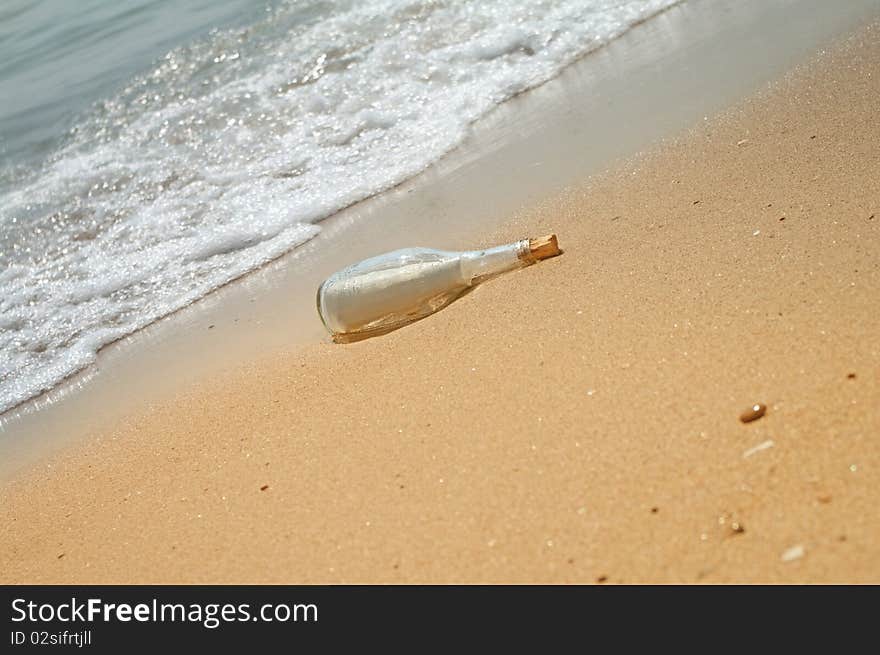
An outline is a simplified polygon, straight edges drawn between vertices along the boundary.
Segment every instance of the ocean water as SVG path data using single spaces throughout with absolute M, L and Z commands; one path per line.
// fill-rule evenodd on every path
M 414 176 L 461 143 L 473 123 L 500 103 L 555 76 L 566 66 L 679 0 L 432 1 L 389 0 L 272 2 L 139 0 L 123 3 L 106 0 L 7 0 L 0 9 L 0 411 L 7 410 L 90 365 L 101 347 L 191 303 L 220 286 L 299 246 L 319 233 L 321 219 Z

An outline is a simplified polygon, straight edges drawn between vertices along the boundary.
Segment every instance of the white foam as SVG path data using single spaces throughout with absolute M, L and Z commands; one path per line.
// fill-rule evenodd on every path
M 36 172 L 2 176 L 13 181 L 0 198 L 0 412 L 40 392 L 93 362 L 99 348 L 175 310 L 314 237 L 320 220 L 348 205 L 389 188 L 418 173 L 461 142 L 473 122 L 510 96 L 548 80 L 576 59 L 677 0 L 522 2 L 408 2 L 401 0 L 368 0 L 359 2 L 284 4 L 248 28 L 215 33 L 209 39 L 168 53 L 151 71 L 131 81 L 119 95 L 102 102 Z

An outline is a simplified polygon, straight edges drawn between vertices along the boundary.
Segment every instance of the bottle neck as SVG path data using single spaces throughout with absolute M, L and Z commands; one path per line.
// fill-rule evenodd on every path
M 528 258 L 529 250 L 529 240 L 524 240 L 513 243 L 482 250 L 469 251 L 462 253 L 460 261 L 462 274 L 466 282 L 472 285 L 500 274 L 526 265 L 530 262 Z

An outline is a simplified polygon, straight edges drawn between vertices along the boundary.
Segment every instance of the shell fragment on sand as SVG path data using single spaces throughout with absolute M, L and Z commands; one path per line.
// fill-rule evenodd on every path
M 774 440 L 767 440 L 753 447 L 746 450 L 743 454 L 743 458 L 747 458 L 757 453 L 767 449 L 772 448 L 775 444 Z
M 781 559 L 782 562 L 788 562 L 793 561 L 799 559 L 805 555 L 805 549 L 803 545 L 798 544 L 785 550 L 782 554 Z

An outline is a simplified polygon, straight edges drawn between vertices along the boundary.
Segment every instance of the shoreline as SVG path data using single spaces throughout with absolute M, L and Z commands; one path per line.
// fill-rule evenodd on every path
M 814 0 L 785 11 L 756 3 L 686 4 L 672 8 L 569 67 L 557 78 L 502 105 L 476 125 L 467 143 L 420 175 L 389 192 L 362 202 L 323 222 L 318 239 L 101 351 L 97 363 L 57 388 L 0 416 L 0 479 L 7 479 L 138 409 L 170 397 L 203 378 L 240 366 L 271 351 L 283 353 L 326 338 L 311 306 L 314 289 L 327 274 L 353 261 L 392 248 L 421 244 L 465 248 L 499 230 L 510 215 L 696 122 L 706 112 L 715 113 L 780 73 L 835 34 L 844 33 L 871 11 L 869 1 L 848 5 L 845 12 Z M 718 25 L 717 12 L 725 13 L 725 25 Z
M 878 582 L 880 576 L 877 472 L 880 468 L 880 352 L 876 347 L 880 249 L 880 130 L 877 112 L 880 24 L 875 22 L 820 53 L 764 90 L 683 134 L 590 180 L 517 211 L 485 237 L 501 243 L 521 235 L 557 232 L 564 255 L 488 282 L 433 316 L 380 338 L 342 347 L 323 342 L 265 355 L 202 380 L 171 398 L 131 412 L 109 429 L 2 485 L 0 515 L 5 524 L 0 561 L 7 583 L 522 582 Z M 766 417 L 744 425 L 738 415 L 756 401 L 768 405 Z

